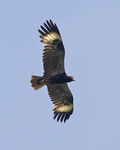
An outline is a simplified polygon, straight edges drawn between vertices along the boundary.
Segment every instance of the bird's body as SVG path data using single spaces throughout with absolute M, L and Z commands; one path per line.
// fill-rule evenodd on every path
M 57 116 L 57 121 L 59 121 L 59 119 L 62 123 L 63 119 L 65 123 L 67 119 L 68 119 L 73 112 L 73 97 L 68 87 L 67 82 L 75 81 L 74 80 L 74 78 L 70 76 L 65 73 L 64 65 L 64 61 L 65 51 L 62 40 L 60 34 L 60 33 L 56 25 L 50 20 L 51 21 L 47 21 L 44 24 L 45 27 L 41 26 L 41 29 L 43 30 L 38 30 L 40 34 L 41 42 L 45 45 L 44 48 L 43 58 L 44 70 L 45 71 L 43 77 L 37 76 L 32 76 L 31 79 L 32 86 L 34 90 L 37 90 L 41 88 L 45 85 L 47 86 L 49 95 L 51 99 L 55 105 L 54 109 L 54 120 Z

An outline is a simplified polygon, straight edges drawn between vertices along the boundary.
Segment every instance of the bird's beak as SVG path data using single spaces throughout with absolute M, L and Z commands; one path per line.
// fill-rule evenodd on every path
M 74 79 L 73 77 L 73 81 L 77 81 Z

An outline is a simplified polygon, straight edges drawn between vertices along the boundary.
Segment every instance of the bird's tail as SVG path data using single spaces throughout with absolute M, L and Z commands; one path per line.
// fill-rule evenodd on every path
M 38 76 L 31 76 L 31 80 L 29 81 L 33 84 L 31 84 L 32 88 L 36 91 L 41 88 L 45 85 L 44 81 L 44 77 Z

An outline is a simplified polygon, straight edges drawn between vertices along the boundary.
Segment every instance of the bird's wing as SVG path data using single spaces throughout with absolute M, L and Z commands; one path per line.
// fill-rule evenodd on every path
M 59 121 L 59 119 L 62 123 L 63 119 L 65 123 L 67 119 L 69 119 L 70 116 L 73 112 L 73 98 L 72 94 L 69 89 L 67 83 L 61 84 L 49 84 L 51 83 L 47 84 L 48 92 L 50 97 L 52 101 L 55 105 L 54 110 L 53 108 L 54 114 L 54 120 L 57 116 L 57 121 Z
M 42 30 L 37 29 L 41 35 L 40 34 L 41 42 L 45 45 L 44 47 L 43 60 L 44 68 L 44 72 L 45 70 L 44 75 L 45 75 L 49 76 L 55 74 L 60 74 L 64 72 L 64 58 L 65 52 L 62 40 L 60 34 L 59 30 L 58 29 L 56 24 L 52 24 L 54 23 L 50 20 L 51 21 L 46 21 L 46 23 L 44 23 L 44 28 L 42 25 L 41 28 Z

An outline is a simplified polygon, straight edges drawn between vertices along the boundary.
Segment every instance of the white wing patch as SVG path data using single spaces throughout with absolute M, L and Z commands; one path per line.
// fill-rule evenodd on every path
M 73 109 L 73 105 L 72 104 L 68 105 L 66 105 L 62 104 L 61 106 L 57 108 L 57 106 L 54 107 L 54 110 L 55 108 L 57 112 L 68 112 L 72 110 Z
M 62 41 L 61 37 L 59 36 L 61 35 L 56 34 L 58 33 L 52 32 L 48 34 L 43 36 L 42 38 L 43 42 L 42 42 L 45 46 L 47 42 L 51 43 L 52 44 L 54 40 L 58 39 L 58 40 Z

